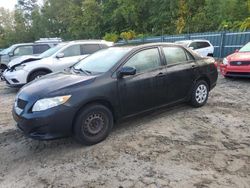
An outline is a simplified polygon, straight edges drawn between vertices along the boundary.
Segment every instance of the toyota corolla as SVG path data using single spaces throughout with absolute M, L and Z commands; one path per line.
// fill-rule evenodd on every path
M 17 95 L 13 109 L 13 116 L 17 123 L 17 127 L 26 135 L 34 139 L 45 140 L 53 139 L 72 135 L 81 143 L 89 145 L 95 144 L 105 139 L 110 132 L 115 122 L 148 111 L 182 102 L 188 102 L 195 107 L 201 107 L 206 103 L 210 92 L 216 85 L 218 74 L 213 58 L 204 58 L 184 47 L 176 44 L 161 43 L 144 45 L 133 47 L 112 47 L 108 49 L 102 50 L 84 59 L 65 72 L 53 73 L 38 79 L 23 87 Z

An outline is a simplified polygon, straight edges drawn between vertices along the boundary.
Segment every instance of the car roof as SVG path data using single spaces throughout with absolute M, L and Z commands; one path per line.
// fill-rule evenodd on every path
M 209 40 L 201 39 L 196 39 L 192 40 L 185 40 L 175 41 L 178 42 L 189 42 L 187 43 L 194 42 L 211 42 Z
M 69 44 L 74 43 L 74 44 L 81 43 L 79 44 L 86 43 L 95 43 L 102 44 L 111 43 L 113 42 L 109 42 L 104 40 L 76 40 L 72 41 L 64 41 L 67 43 L 71 43 Z
M 136 44 L 127 45 L 123 45 L 113 46 L 116 47 L 126 48 L 137 49 L 147 47 L 161 46 L 165 45 L 163 46 L 179 46 L 183 47 L 182 45 L 174 43 L 166 42 L 156 42 L 158 43 L 153 43 L 139 44 L 140 45 Z

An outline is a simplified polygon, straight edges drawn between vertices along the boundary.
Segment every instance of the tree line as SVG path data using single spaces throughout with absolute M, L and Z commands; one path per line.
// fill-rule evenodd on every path
M 88 39 L 103 39 L 115 41 L 122 39 L 128 40 L 136 37 L 141 37 L 153 35 L 174 34 L 228 30 L 237 30 L 243 31 L 250 28 L 250 0 L 45 0 L 41 6 L 36 0 L 19 0 L 14 11 L 10 11 L 3 8 L 0 9 L 0 47 L 6 47 L 14 43 L 23 42 L 30 42 L 38 39 L 42 37 L 60 37 L 65 40 Z

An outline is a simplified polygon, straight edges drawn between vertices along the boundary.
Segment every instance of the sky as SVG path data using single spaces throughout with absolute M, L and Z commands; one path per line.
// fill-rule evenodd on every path
M 16 3 L 17 5 L 17 0 L 0 0 L 0 7 L 4 7 L 5 9 L 14 10 L 15 6 Z M 39 4 L 41 4 L 42 0 L 38 0 Z
M 4 7 L 5 9 L 14 10 L 15 5 L 17 2 L 17 0 L 0 0 L 0 7 Z

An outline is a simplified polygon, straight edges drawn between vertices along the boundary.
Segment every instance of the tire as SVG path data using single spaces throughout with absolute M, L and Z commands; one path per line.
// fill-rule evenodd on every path
M 201 80 L 197 81 L 197 82 L 193 88 L 191 99 L 191 105 L 195 107 L 200 107 L 206 104 L 209 94 L 209 88 L 207 82 L 203 80 Z
M 6 65 L 2 64 L 0 64 L 0 74 L 2 74 L 8 67 Z
M 29 76 L 28 81 L 29 82 L 30 82 L 36 79 L 40 78 L 40 77 L 45 75 L 49 73 L 45 71 L 37 71 L 33 73 Z
M 82 109 L 76 118 L 76 120 L 74 126 L 74 136 L 76 140 L 82 144 L 87 145 L 93 145 L 105 140 L 111 131 L 113 126 L 113 116 L 110 110 L 106 107 L 102 105 L 98 104 L 87 105 L 83 110 Z

